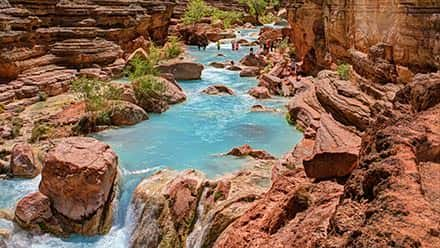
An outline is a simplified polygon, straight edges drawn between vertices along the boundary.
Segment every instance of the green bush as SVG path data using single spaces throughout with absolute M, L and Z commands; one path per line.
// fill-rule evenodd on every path
M 183 16 L 183 22 L 186 24 L 193 24 L 198 22 L 204 17 L 210 14 L 211 12 L 211 7 L 207 5 L 204 1 L 205 0 L 190 0 L 187 6 L 187 8 Z
M 337 71 L 339 75 L 342 80 L 347 80 L 349 79 L 350 65 L 346 64 L 340 64 L 339 66 L 338 64 Z
M 148 57 L 144 57 L 139 55 L 135 55 L 131 60 L 125 72 L 128 76 L 130 80 L 135 80 L 133 79 L 139 78 L 145 75 L 158 75 L 159 71 L 155 68 L 156 66 L 162 58 L 162 53 L 160 49 L 153 45 L 152 44 L 148 50 Z
M 44 92 L 39 92 L 38 95 L 38 100 L 41 101 L 46 101 L 48 97 L 48 95 Z
M 242 17 L 242 13 L 235 11 L 226 11 L 210 6 L 203 1 L 205 0 L 191 0 L 188 5 L 183 17 L 183 22 L 186 24 L 193 24 L 201 21 L 203 17 L 212 17 L 212 21 L 220 20 L 224 22 L 223 23 L 225 28 L 230 28 L 232 24 L 239 21 Z
M 165 57 L 168 59 L 172 59 L 178 57 L 183 51 L 182 47 L 181 46 L 179 38 L 175 36 L 170 36 L 168 39 L 168 41 L 164 48 L 165 52 Z
M 133 87 L 135 94 L 136 98 L 139 100 L 143 99 L 156 98 L 161 98 L 166 90 L 166 86 L 164 84 L 160 79 L 155 76 L 151 75 L 146 75 L 133 81 Z
M 243 15 L 242 13 L 235 11 L 226 11 L 220 10 L 216 8 L 212 8 L 211 13 L 212 21 L 222 20 L 224 28 L 228 29 L 229 28 L 233 25 L 232 24 L 239 22 Z
M 4 105 L 0 103 L 0 114 L 5 112 L 6 110 L 5 111 L 5 106 Z
M 79 78 L 73 82 L 71 88 L 73 92 L 77 95 L 79 99 L 84 101 L 86 104 L 86 110 L 90 112 L 100 111 L 108 107 L 111 101 L 120 99 L 123 89 L 116 87 L 109 83 L 93 79 L 83 78 Z
M 261 23 L 266 24 L 270 24 L 275 22 L 277 18 L 271 13 L 267 13 L 269 14 L 262 15 L 259 20 L 260 20 Z
M 46 124 L 38 124 L 33 127 L 31 135 L 30 142 L 33 143 L 37 142 L 41 140 L 49 137 L 53 130 L 52 127 L 51 127 Z
M 20 134 L 21 129 L 23 126 L 23 120 L 20 118 L 16 117 L 12 119 L 12 138 L 18 137 Z

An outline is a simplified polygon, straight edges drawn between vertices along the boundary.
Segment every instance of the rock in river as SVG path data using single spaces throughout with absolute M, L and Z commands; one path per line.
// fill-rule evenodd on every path
M 212 85 L 210 86 L 204 90 L 202 92 L 209 95 L 234 95 L 234 91 L 231 89 L 224 85 Z
M 17 223 L 24 228 L 59 234 L 67 234 L 76 233 L 84 235 L 90 235 L 103 234 L 109 231 L 112 223 L 113 210 L 118 191 L 118 158 L 109 146 L 92 138 L 82 137 L 72 137 L 53 141 L 55 145 L 49 150 L 44 159 L 44 163 L 40 185 L 39 192 L 28 195 L 19 202 L 15 214 Z
M 158 70 L 162 73 L 169 73 L 173 74 L 176 80 L 197 80 L 201 78 L 201 73 L 204 68 L 202 64 L 186 61 L 180 61 L 178 62 L 173 62 L 166 64 L 162 64 L 158 66 L 157 65 Z

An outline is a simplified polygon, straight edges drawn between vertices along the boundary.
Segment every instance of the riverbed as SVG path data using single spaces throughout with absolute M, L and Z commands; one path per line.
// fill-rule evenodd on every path
M 200 50 L 196 47 L 187 47 L 187 54 L 197 62 L 205 65 L 201 80 L 179 82 L 187 96 L 187 101 L 171 107 L 167 112 L 160 114 L 151 114 L 150 119 L 134 126 L 109 130 L 93 135 L 97 139 L 109 144 L 119 157 L 119 163 L 122 173 L 122 193 L 113 227 L 108 235 L 96 237 L 87 237 L 75 236 L 64 240 L 47 235 L 29 238 L 25 231 L 13 236 L 11 243 L 16 247 L 127 247 L 131 228 L 134 223 L 130 209 L 131 194 L 140 180 L 160 169 L 167 168 L 182 170 L 192 168 L 202 171 L 209 177 L 214 178 L 240 169 L 248 160 L 222 156 L 222 154 L 237 146 L 248 144 L 255 148 L 266 150 L 279 158 L 301 140 L 302 134 L 289 125 L 285 119 L 285 110 L 286 98 L 275 98 L 267 100 L 256 100 L 247 94 L 248 90 L 258 84 L 256 78 L 241 78 L 237 72 L 210 67 L 208 64 L 215 61 L 220 62 L 234 60 L 236 63 L 249 52 L 249 47 L 243 47 L 238 51 L 232 51 L 230 43 L 225 42 L 218 51 L 215 44 L 210 44 L 206 50 Z M 0 181 L 0 208 L 12 207 L 24 195 L 37 189 L 40 177 L 30 180 Z M 232 96 L 218 96 L 206 95 L 200 92 L 209 86 L 215 84 L 224 84 L 236 93 Z M 260 104 L 278 109 L 280 111 L 258 113 L 250 111 L 254 104 Z M 239 35 L 248 40 L 255 40 L 257 29 L 240 31 Z M 0 227 L 8 227 L 12 224 L 2 221 Z

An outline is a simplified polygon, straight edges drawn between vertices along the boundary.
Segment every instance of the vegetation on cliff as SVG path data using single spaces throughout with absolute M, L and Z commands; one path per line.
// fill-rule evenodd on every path
M 242 17 L 242 13 L 235 11 L 226 11 L 207 5 L 204 0 L 191 0 L 188 5 L 187 9 L 183 17 L 183 22 L 186 24 L 192 24 L 200 22 L 204 17 L 211 17 L 213 22 L 218 20 L 222 21 L 225 28 L 229 28 L 233 24 L 239 21 Z

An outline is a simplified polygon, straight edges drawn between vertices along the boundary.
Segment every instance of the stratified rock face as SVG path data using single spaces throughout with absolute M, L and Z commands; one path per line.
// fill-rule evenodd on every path
M 379 118 L 363 138 L 359 167 L 346 183 L 343 197 L 332 220 L 333 225 L 330 230 L 331 238 L 322 243 L 321 247 L 386 247 L 392 245 L 398 247 L 425 247 L 432 248 L 437 247 L 440 242 L 439 227 L 440 214 L 438 210 L 440 206 L 439 196 L 440 158 L 440 104 L 419 112 L 414 108 L 400 105 L 409 100 L 401 98 L 396 105 L 396 109 Z
M 42 172 L 42 178 L 40 183 L 39 192 L 30 194 L 18 202 L 15 214 L 16 222 L 22 227 L 29 230 L 39 232 L 49 232 L 59 235 L 66 235 L 74 233 L 86 235 L 92 235 L 103 234 L 109 231 L 112 223 L 112 218 L 118 191 L 118 173 L 117 156 L 108 146 L 92 138 L 79 137 L 54 140 L 55 146 L 49 150 L 44 159 L 44 166 Z
M 67 0 L 45 1 L 11 0 L 4 0 L 0 12 L 0 93 L 0 103 L 7 104 L 15 99 L 29 98 L 37 95 L 39 90 L 51 95 L 57 95 L 68 90 L 69 83 L 77 76 L 78 70 L 82 69 L 82 74 L 86 72 L 85 68 L 94 68 L 93 74 L 106 79 L 120 74 L 125 64 L 124 57 L 140 47 L 146 48 L 150 39 L 158 43 L 165 43 L 168 32 L 169 21 L 172 14 L 174 3 L 167 1 L 137 1 L 133 0 L 123 1 L 87 0 L 81 1 Z M 28 89 L 22 94 L 25 87 L 33 87 Z
M 307 137 L 296 146 L 293 159 L 302 160 L 311 156 L 310 150 L 313 146 L 313 159 L 316 159 L 316 151 L 330 148 L 335 150 L 340 149 L 345 153 L 334 158 L 328 157 L 316 164 L 313 172 L 320 180 L 311 181 L 305 174 L 311 174 L 309 160 L 304 161 L 305 169 L 289 169 L 281 165 L 274 167 L 272 176 L 273 186 L 260 200 L 241 217 L 228 226 L 216 241 L 214 247 L 315 247 L 334 248 L 357 247 L 421 247 L 436 248 L 440 242 L 439 227 L 440 214 L 438 210 L 440 206 L 439 196 L 440 182 L 440 105 L 438 97 L 440 81 L 437 74 L 417 75 L 413 81 L 397 93 L 396 97 L 390 107 L 382 110 L 374 122 L 365 131 L 362 140 L 324 113 L 318 113 L 319 127 L 314 137 Z M 346 168 L 344 175 L 350 174 L 349 179 L 339 181 L 322 179 L 326 177 L 337 177 L 341 167 L 333 167 L 330 171 L 334 174 L 322 175 L 329 172 L 322 166 L 333 166 L 337 164 Z M 353 171 L 353 164 L 357 166 Z
M 440 67 L 440 47 L 439 30 L 440 19 L 438 15 L 440 8 L 438 1 L 401 0 L 397 1 L 377 1 L 357 0 L 348 2 L 340 0 L 332 1 L 315 1 L 309 0 L 301 1 L 291 1 L 289 11 L 289 22 L 292 28 L 292 37 L 300 57 L 305 59 L 305 63 L 311 63 L 313 67 L 321 68 L 328 67 L 332 61 L 343 60 L 356 62 L 349 52 L 349 47 L 367 54 L 371 47 L 381 42 L 387 43 L 392 47 L 391 52 L 392 63 L 405 66 L 416 72 L 437 71 Z
M 52 200 L 54 208 L 60 213 L 73 220 L 81 220 L 88 217 L 93 214 L 100 208 L 104 206 L 110 196 L 117 173 L 117 155 L 111 150 L 109 146 L 91 138 L 66 138 L 53 149 L 49 151 L 44 160 L 44 164 L 40 186 L 40 191 Z

